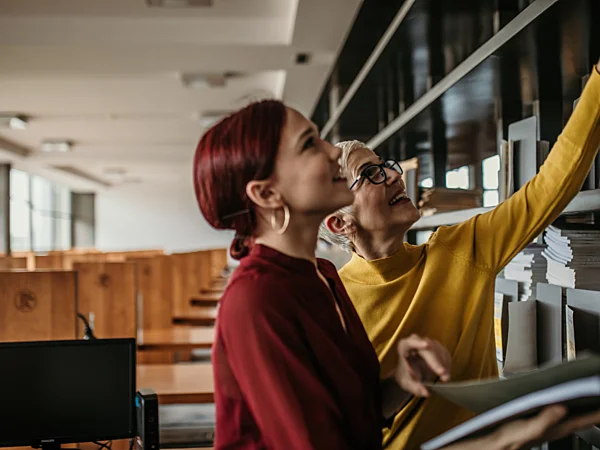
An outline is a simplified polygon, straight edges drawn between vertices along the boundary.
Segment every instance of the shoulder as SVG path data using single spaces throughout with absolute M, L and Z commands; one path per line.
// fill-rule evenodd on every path
M 250 261 L 238 267 L 224 292 L 219 304 L 219 316 L 221 320 L 229 318 L 233 320 L 241 318 L 257 317 L 267 315 L 287 315 L 295 302 L 290 301 L 295 289 L 287 278 L 259 262 Z

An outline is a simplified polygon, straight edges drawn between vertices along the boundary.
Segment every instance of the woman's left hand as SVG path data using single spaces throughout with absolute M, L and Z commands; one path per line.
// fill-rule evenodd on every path
M 430 339 L 421 337 L 414 334 L 405 339 L 401 339 L 398 344 L 399 363 L 396 370 L 395 377 L 397 382 L 403 390 L 413 395 L 423 397 L 429 397 L 429 392 L 422 382 L 433 381 L 437 376 L 444 382 L 450 381 L 450 374 L 451 356 L 447 349 L 437 341 Z

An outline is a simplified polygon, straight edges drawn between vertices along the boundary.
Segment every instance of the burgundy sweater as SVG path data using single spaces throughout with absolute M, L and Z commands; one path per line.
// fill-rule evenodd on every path
M 331 450 L 352 449 L 368 450 L 381 448 L 381 423 L 379 364 L 373 348 L 333 265 L 325 260 L 318 260 L 319 270 L 327 279 L 332 289 L 328 289 L 318 276 L 314 265 L 307 260 L 290 257 L 263 245 L 256 245 L 236 270 L 220 302 L 213 355 L 216 411 L 216 449 L 271 449 L 300 450 L 323 449 Z M 336 300 L 346 323 L 347 333 L 343 327 L 335 307 Z

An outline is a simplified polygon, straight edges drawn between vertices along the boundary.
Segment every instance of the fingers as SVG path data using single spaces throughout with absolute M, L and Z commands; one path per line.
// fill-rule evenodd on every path
M 450 369 L 449 364 L 447 359 L 439 349 L 428 349 L 424 350 L 420 350 L 419 355 L 425 362 L 431 371 L 438 376 L 441 380 L 445 382 L 449 381 L 450 377 Z
M 600 410 L 597 410 L 590 413 L 576 416 L 565 421 L 552 429 L 549 434 L 547 439 L 548 441 L 560 439 L 569 435 L 579 430 L 589 428 L 597 424 L 600 424 Z
M 427 338 L 423 338 L 413 334 L 407 338 L 399 341 L 398 346 L 398 351 L 401 358 L 407 359 L 412 356 L 418 356 L 425 362 L 431 372 L 438 376 L 442 381 L 447 382 L 450 378 L 451 357 L 447 349 L 438 342 Z M 410 367 L 410 360 L 408 362 Z
M 412 376 L 405 375 L 404 376 L 400 375 L 398 378 L 398 381 L 403 390 L 413 395 L 420 397 L 429 397 L 430 394 L 427 388 L 421 384 L 419 380 Z
M 544 408 L 536 417 L 529 419 L 529 423 L 528 425 L 529 429 L 534 436 L 542 437 L 551 427 L 555 426 L 566 416 L 567 410 L 563 405 L 554 405 Z
M 404 358 L 408 358 L 413 353 L 419 350 L 423 349 L 427 349 L 430 345 L 430 341 L 415 334 L 413 334 L 407 338 L 401 339 L 398 343 L 398 347 L 397 347 L 400 357 Z
M 408 338 L 400 340 L 398 344 L 398 351 L 400 359 L 396 374 L 396 379 L 399 384 L 405 391 L 417 396 L 425 397 L 429 397 L 429 391 L 422 383 L 423 380 L 439 377 L 443 381 L 448 381 L 450 378 L 450 368 L 451 358 L 449 353 L 439 342 L 412 334 Z
M 566 408 L 560 405 L 554 405 L 544 409 L 536 416 L 530 419 L 517 420 L 509 422 L 494 432 L 491 437 L 491 441 L 498 443 L 499 448 L 515 449 L 528 448 L 536 443 L 548 441 L 548 435 L 566 415 Z

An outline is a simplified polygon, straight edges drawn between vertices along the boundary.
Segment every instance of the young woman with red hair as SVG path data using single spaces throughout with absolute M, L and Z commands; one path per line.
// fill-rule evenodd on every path
M 218 123 L 201 138 L 194 159 L 194 186 L 200 208 L 208 223 L 218 229 L 232 229 L 237 232 L 230 253 L 241 260 L 220 302 L 213 353 L 216 412 L 216 448 L 308 450 L 313 449 L 381 449 L 382 414 L 379 365 L 375 352 L 332 263 L 314 258 L 319 226 L 324 217 L 353 202 L 353 195 L 340 173 L 338 161 L 340 150 L 319 138 L 317 128 L 299 113 L 277 101 L 264 101 L 252 104 Z M 399 364 L 396 370 L 397 389 L 383 398 L 392 403 L 389 416 L 412 395 L 428 396 L 421 380 L 438 378 L 448 380 L 450 359 L 447 351 L 435 342 L 414 335 L 398 342 Z M 550 409 L 533 419 L 515 424 L 490 438 L 482 438 L 456 448 L 502 449 L 507 442 L 513 447 L 539 437 L 565 413 L 559 409 Z

